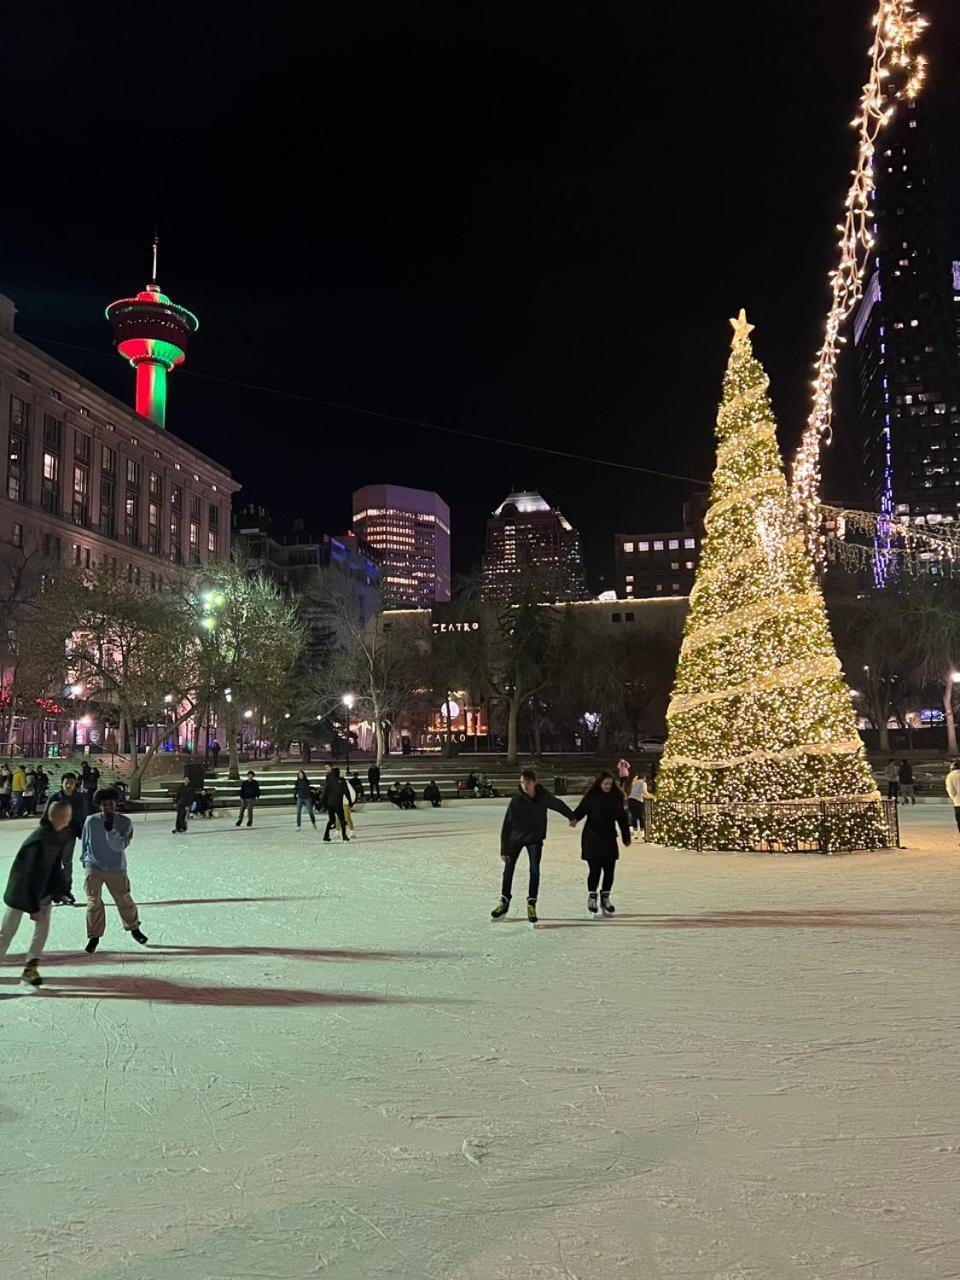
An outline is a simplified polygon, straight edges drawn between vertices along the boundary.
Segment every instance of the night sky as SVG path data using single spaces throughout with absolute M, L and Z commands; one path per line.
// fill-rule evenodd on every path
M 322 5 L 311 21 L 290 4 L 17 5 L 0 27 L 0 72 L 7 121 L 0 223 L 0 289 L 16 299 L 22 334 L 94 350 L 48 345 L 52 354 L 128 401 L 133 375 L 112 352 L 103 305 L 144 285 L 155 219 L 160 224 L 160 285 L 202 320 L 187 365 L 172 377 L 169 428 L 230 467 L 245 487 L 238 499 L 267 505 L 278 528 L 300 515 L 317 532 L 347 528 L 353 488 L 380 480 L 437 489 L 452 506 L 455 568 L 466 569 L 481 555 L 485 516 L 513 486 L 536 486 L 581 530 L 594 586 L 611 581 L 613 532 L 677 527 L 690 484 L 531 452 L 528 443 L 698 478 L 710 478 L 713 422 L 729 340 L 728 315 L 747 307 L 788 447 L 805 419 L 810 365 L 819 341 L 838 210 L 853 158 L 852 118 L 865 72 L 872 0 L 726 3 L 483 3 Z M 955 139 L 960 122 L 960 8 L 950 0 L 923 0 L 931 74 L 926 103 L 943 138 L 941 159 L 953 214 L 959 206 Z M 827 475 L 831 495 L 856 500 L 859 448 L 849 407 L 851 355 Z M 324 406 L 320 399 L 512 440 L 513 447 L 486 444 Z M 301 400 L 235 385 L 260 384 Z

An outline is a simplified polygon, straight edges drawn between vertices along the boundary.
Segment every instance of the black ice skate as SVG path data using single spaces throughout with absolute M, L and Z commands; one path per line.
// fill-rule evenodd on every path
M 601 908 L 603 915 L 608 916 L 615 914 L 615 908 L 610 899 L 609 893 L 601 893 L 600 902 Z
M 506 914 L 509 909 L 510 903 L 510 899 L 502 896 L 498 904 L 491 913 L 491 918 L 495 920 L 500 919 Z
M 594 916 L 598 913 L 598 898 L 596 892 L 590 892 L 588 895 L 588 899 L 587 908 L 589 913 Z
M 528 921 L 534 924 L 538 922 L 538 918 L 535 899 L 528 899 L 527 904 L 527 915 Z
M 90 937 L 85 947 L 85 950 L 89 955 L 96 951 L 100 941 L 99 937 Z
M 140 929 L 135 929 L 130 931 L 130 936 L 141 945 L 146 945 L 148 941 L 147 935 L 146 937 Z
M 32 959 L 28 959 L 21 975 L 21 983 L 26 986 L 34 990 L 38 989 L 42 984 L 42 979 L 37 967 L 37 962 Z

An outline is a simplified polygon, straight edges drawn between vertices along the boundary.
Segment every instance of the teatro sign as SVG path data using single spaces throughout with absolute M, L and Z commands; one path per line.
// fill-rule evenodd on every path
M 451 633 L 463 633 L 476 632 L 480 629 L 480 625 L 479 621 L 466 621 L 462 622 L 432 622 L 432 629 L 434 634 Z

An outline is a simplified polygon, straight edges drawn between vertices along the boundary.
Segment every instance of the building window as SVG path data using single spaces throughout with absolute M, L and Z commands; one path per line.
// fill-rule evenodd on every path
M 684 541 L 684 549 L 694 549 L 696 545 L 696 541 L 695 538 L 685 538 Z
M 61 555 L 61 541 L 59 536 L 48 533 L 44 535 L 43 546 L 43 553 L 46 558 L 59 563 Z
M 89 524 L 89 468 L 82 465 L 74 465 L 73 503 L 73 523 L 86 528 Z
M 100 530 L 106 537 L 116 537 L 116 485 L 114 480 L 103 474 L 100 485 Z
M 635 575 L 625 575 L 625 583 L 634 583 L 635 579 Z
M 172 486 L 170 500 L 171 504 L 170 519 L 170 545 L 169 556 L 172 561 L 180 563 L 182 558 L 181 547 L 182 491 L 179 486 Z
M 648 541 L 642 541 L 637 544 L 639 552 L 648 552 L 650 548 L 650 545 Z
M 157 472 L 149 471 L 149 493 L 151 498 L 155 498 L 159 500 L 162 496 L 162 478 Z
M 139 496 L 135 493 L 128 492 L 125 499 L 125 514 L 124 533 L 125 539 L 133 546 L 139 545 Z
M 61 448 L 62 432 L 62 422 L 51 414 L 44 414 L 44 448 L 59 453 Z
M 679 549 L 679 540 L 675 539 L 671 539 L 668 544 L 669 550 L 675 550 Z
M 624 619 L 626 623 L 631 623 L 635 620 L 635 616 L 633 612 L 628 612 L 624 614 Z
M 103 444 L 101 454 L 101 470 L 103 474 L 114 476 L 116 473 L 116 451 L 108 446 Z
M 664 588 L 662 583 L 656 583 L 656 590 L 658 593 L 662 593 Z
M 132 459 L 127 459 L 127 485 L 133 488 L 139 488 L 140 480 L 140 467 L 139 463 Z
M 58 513 L 60 496 L 59 473 L 60 460 L 56 454 L 45 450 L 43 454 L 42 464 L 41 505 L 44 510 L 53 513 Z
M 628 554 L 633 553 L 635 545 L 633 541 L 623 542 L 623 551 Z
M 664 542 L 661 540 L 657 540 L 653 542 L 653 551 L 664 551 Z
M 695 562 L 691 561 L 684 562 L 686 570 L 695 570 Z
M 79 406 L 78 411 L 79 415 L 85 417 L 89 417 L 89 409 L 83 406 Z
M 23 525 L 19 522 L 13 522 L 11 541 L 14 547 L 19 548 L 23 548 Z
M 679 570 L 679 562 L 671 562 L 671 571 L 675 571 Z
M 10 500 L 21 502 L 26 500 L 25 486 L 29 430 L 29 406 L 18 397 L 10 396 L 10 426 L 8 442 L 7 495 Z
M 675 593 L 679 593 L 680 589 L 680 586 L 677 582 L 672 585 L 672 591 Z
M 150 501 L 148 507 L 148 550 L 155 555 L 160 555 L 162 551 L 162 533 L 160 519 L 160 504 L 156 501 Z
M 190 519 L 199 522 L 200 518 L 201 500 L 199 495 L 190 493 Z
M 621 613 L 613 613 L 611 616 L 611 621 L 614 623 L 621 623 Z
M 75 431 L 74 454 L 75 460 L 85 464 L 89 464 L 91 457 L 91 437 L 83 432 Z
M 189 535 L 190 557 L 191 562 L 200 563 L 200 524 L 191 520 L 189 526 Z
M 61 401 L 62 399 L 61 393 L 56 388 L 50 388 L 49 393 L 50 397 L 56 401 Z
M 208 557 L 212 558 L 216 558 L 217 554 L 217 532 L 213 529 L 208 530 Z
M 219 526 L 219 507 L 215 504 L 210 504 L 208 510 L 208 524 L 210 529 L 217 529 Z

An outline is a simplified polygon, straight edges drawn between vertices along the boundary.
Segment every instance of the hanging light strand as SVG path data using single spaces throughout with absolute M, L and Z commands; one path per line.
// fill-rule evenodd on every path
M 815 360 L 811 411 L 793 465 L 791 490 L 794 508 L 806 534 L 807 546 L 818 566 L 824 564 L 825 552 L 819 514 L 821 444 L 830 444 L 832 429 L 833 387 L 839 350 L 845 341 L 840 329 L 861 298 L 863 278 L 874 239 L 871 229 L 870 204 L 874 192 L 873 159 L 877 136 L 895 113 L 885 81 L 895 74 L 900 92 L 910 99 L 917 97 L 926 75 L 926 59 L 914 48 L 928 22 L 916 12 L 913 0 L 881 0 L 873 20 L 875 31 L 869 53 L 871 70 L 852 126 L 858 133 L 858 157 L 844 205 L 843 220 L 837 225 L 838 265 L 829 275 L 831 302 L 825 325 L 824 339 Z

